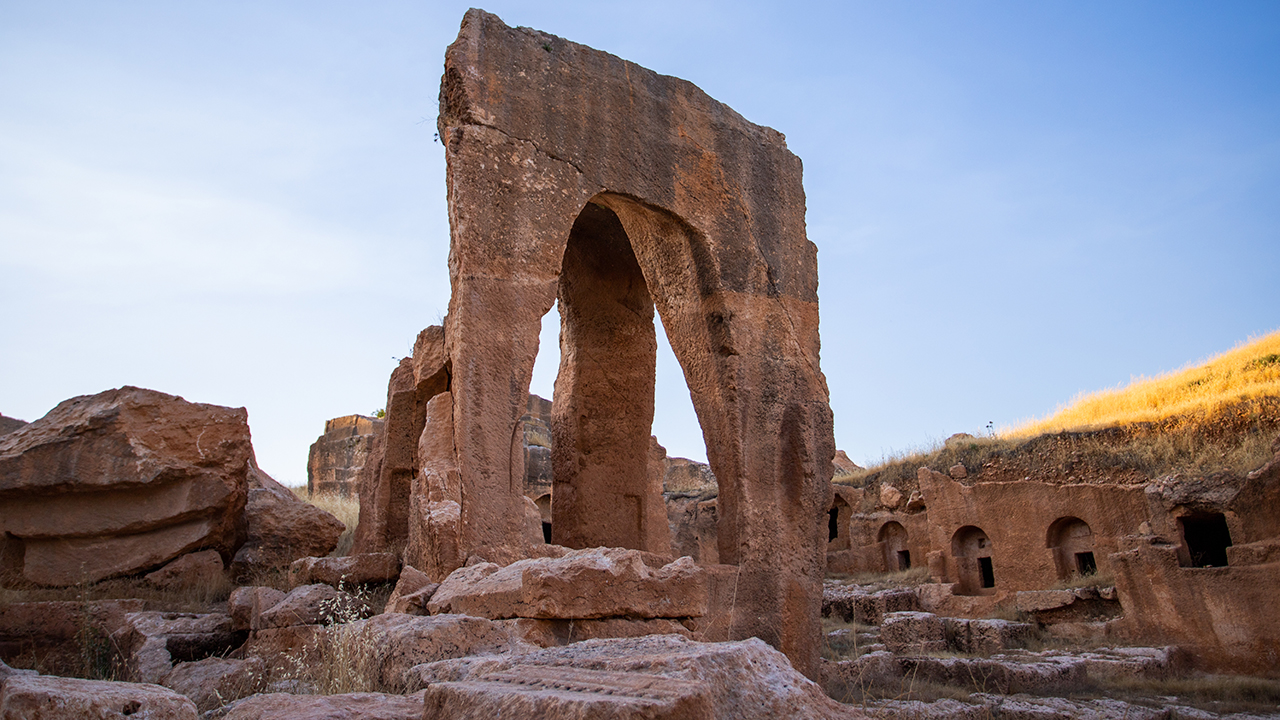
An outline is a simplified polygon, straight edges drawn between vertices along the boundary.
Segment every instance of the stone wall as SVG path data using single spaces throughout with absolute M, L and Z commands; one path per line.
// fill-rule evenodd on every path
M 308 463 L 308 491 L 311 496 L 317 493 L 332 493 L 346 497 L 358 494 L 357 479 L 359 472 L 367 462 L 375 433 L 383 424 L 382 420 L 372 417 L 360 415 L 350 415 L 326 420 L 324 432 L 310 448 Z

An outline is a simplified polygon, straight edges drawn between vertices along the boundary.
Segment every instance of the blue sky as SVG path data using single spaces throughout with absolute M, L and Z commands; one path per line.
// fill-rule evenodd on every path
M 838 445 L 862 464 L 947 437 L 1042 415 L 1078 394 L 1181 367 L 1280 326 L 1280 10 L 1275 3 L 1087 2 L 687 3 L 495 2 L 486 7 L 510 24 L 535 27 L 692 81 L 754 122 L 780 129 L 805 166 L 809 237 L 818 245 L 824 370 L 829 380 Z M 286 484 L 304 483 L 306 452 L 326 418 L 383 406 L 387 376 L 422 327 L 438 322 L 449 302 L 443 148 L 432 139 L 444 47 L 455 37 L 466 3 L 0 2 L 0 412 L 32 421 L 66 398 L 132 383 L 216 404 L 247 407 L 261 465 Z M 668 354 L 660 362 L 655 433 L 672 454 L 699 457 L 705 453 L 678 368 Z M 550 396 L 557 317 L 547 317 L 534 390 Z

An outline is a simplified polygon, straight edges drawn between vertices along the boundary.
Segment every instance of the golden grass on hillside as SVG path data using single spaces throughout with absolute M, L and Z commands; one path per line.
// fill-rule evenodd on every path
M 1001 436 L 1012 438 L 1027 437 L 1055 432 L 1161 421 L 1177 418 L 1192 424 L 1230 405 L 1261 397 L 1280 396 L 1280 330 L 1261 337 L 1251 339 L 1231 350 L 1202 363 L 1153 378 L 1139 378 L 1127 386 L 1080 396 L 1048 417 L 1002 431 Z

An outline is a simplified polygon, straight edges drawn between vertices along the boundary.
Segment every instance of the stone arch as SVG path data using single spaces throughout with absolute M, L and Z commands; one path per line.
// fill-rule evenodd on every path
M 983 530 L 976 526 L 968 525 L 960 528 L 953 534 L 951 542 L 953 560 L 955 564 L 956 583 L 953 592 L 959 595 L 978 595 L 993 594 L 996 583 L 993 561 L 993 550 L 991 541 Z
M 729 621 L 729 638 L 759 637 L 785 652 L 801 673 L 817 675 L 822 581 L 825 552 L 823 515 L 832 503 L 833 423 L 819 361 L 816 249 L 805 235 L 801 165 L 778 132 L 752 124 L 685 81 L 666 77 L 601 52 L 525 28 L 510 29 L 493 15 L 472 9 L 446 56 L 438 125 L 448 164 L 451 300 L 444 330 L 453 416 L 454 464 L 463 492 L 455 525 L 431 533 L 454 533 L 460 557 L 513 558 L 523 556 L 519 491 L 525 470 L 515 428 L 524 406 L 537 350 L 540 320 L 557 298 L 596 283 L 620 306 L 641 296 L 599 264 L 622 257 L 627 244 L 684 373 L 713 472 L 719 482 L 717 539 L 719 562 L 737 565 L 737 596 Z M 586 350 L 618 329 L 604 325 L 562 341 L 562 361 L 553 410 L 553 535 L 586 543 L 613 536 L 582 519 L 582 499 L 569 497 L 560 483 L 561 450 L 586 458 L 601 438 L 627 453 L 646 412 L 642 397 L 636 415 L 615 428 L 590 427 L 605 402 Z M 574 481 L 578 492 L 598 493 L 607 461 L 592 459 Z M 636 318 L 623 323 L 639 334 L 653 333 L 644 302 L 633 302 Z M 579 330 L 599 310 L 567 303 Z M 653 370 L 650 358 L 625 382 L 630 389 Z M 618 230 L 602 209 L 612 213 L 628 242 L 613 242 Z M 639 484 L 631 475 L 619 487 Z
M 545 493 L 534 500 L 535 504 L 538 509 L 540 519 L 544 543 L 552 543 L 552 520 L 551 509 L 552 497 L 551 493 Z
M 1073 576 L 1083 576 L 1095 574 L 1097 570 L 1097 559 L 1094 553 L 1092 532 L 1090 527 L 1085 521 L 1073 516 L 1065 516 L 1054 521 L 1049 527 L 1046 534 L 1046 545 L 1053 553 L 1056 571 L 1059 579 L 1067 579 Z
M 883 546 L 884 560 L 884 571 L 889 572 L 908 570 L 911 566 L 911 558 L 908 543 L 908 532 L 902 524 L 896 521 L 888 521 L 878 531 L 877 541 Z

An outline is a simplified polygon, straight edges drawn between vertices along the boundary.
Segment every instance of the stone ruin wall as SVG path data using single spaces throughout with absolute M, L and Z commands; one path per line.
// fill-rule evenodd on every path
M 307 469 L 307 482 L 308 494 L 326 493 L 349 497 L 357 494 L 357 479 L 360 471 L 367 462 L 375 433 L 384 424 L 381 419 L 360 415 L 350 415 L 326 420 L 324 433 L 310 446 Z
M 996 606 L 1030 606 L 1027 594 L 1044 591 L 1092 566 L 1100 577 L 1114 578 L 1117 600 L 1096 599 L 1085 608 L 1051 610 L 1045 616 L 1049 622 L 1089 620 L 1096 624 L 1092 631 L 1114 640 L 1178 644 L 1189 651 L 1204 669 L 1258 672 L 1280 655 L 1280 631 L 1263 608 L 1271 605 L 1280 590 L 1280 505 L 1280 439 L 1272 462 L 1245 477 L 1164 478 L 1151 482 L 1074 483 L 1057 477 L 992 481 L 954 467 L 947 474 L 923 467 L 917 474 L 918 490 L 909 496 L 888 485 L 835 486 L 836 531 L 828 543 L 828 572 L 853 574 L 902 570 L 903 550 L 912 567 L 928 566 L 928 583 L 921 588 L 935 611 L 956 616 L 987 617 Z M 1203 527 L 1219 524 L 1229 537 L 1218 558 L 1209 560 Z M 983 587 L 981 558 L 988 558 L 993 587 Z

